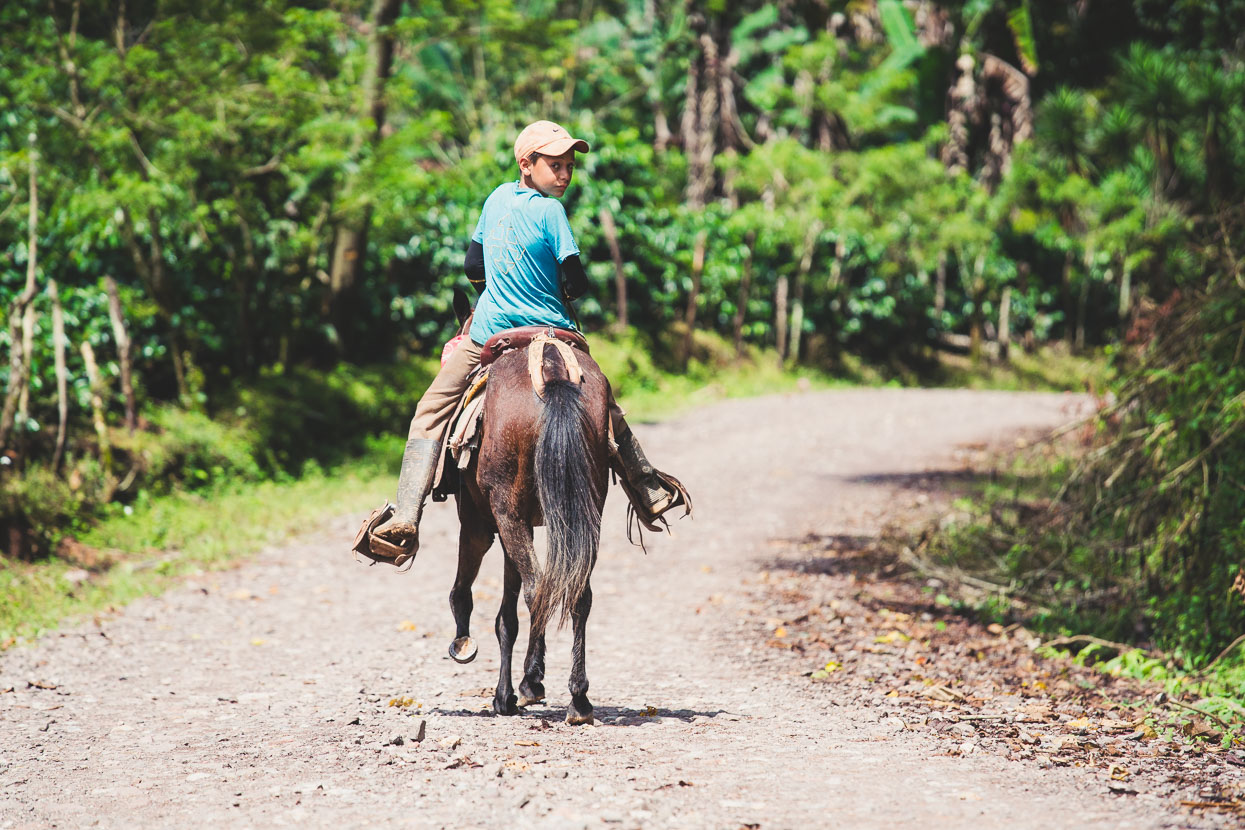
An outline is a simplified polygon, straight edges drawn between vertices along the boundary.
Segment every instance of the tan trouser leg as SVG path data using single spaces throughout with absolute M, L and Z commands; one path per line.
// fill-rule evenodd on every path
M 624 419 L 625 413 L 614 397 L 611 388 L 609 398 L 609 414 L 612 431 L 615 441 L 621 436 L 625 435 L 631 429 Z
M 456 348 L 419 401 L 408 432 L 408 439 L 429 439 L 441 442 L 446 429 L 460 398 L 467 388 L 467 375 L 479 364 L 482 347 L 467 338 Z

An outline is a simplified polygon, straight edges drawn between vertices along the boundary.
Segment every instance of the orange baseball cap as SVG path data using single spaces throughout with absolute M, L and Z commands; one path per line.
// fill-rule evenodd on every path
M 572 137 L 564 128 L 551 121 L 541 120 L 533 123 L 524 128 L 515 141 L 514 149 L 516 162 L 529 157 L 534 153 L 555 156 L 559 156 L 572 149 L 581 152 L 588 152 L 591 148 L 586 141 Z

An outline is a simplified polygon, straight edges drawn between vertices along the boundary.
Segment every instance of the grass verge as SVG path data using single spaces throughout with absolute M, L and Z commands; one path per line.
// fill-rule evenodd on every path
M 1161 635 L 1173 626 L 1164 609 L 1148 598 L 1145 574 L 1104 567 L 1099 544 L 1066 532 L 1066 513 L 1073 508 L 1055 497 L 1081 449 L 1042 442 L 997 462 L 1000 469 L 981 473 L 968 482 L 948 513 L 919 532 L 889 540 L 889 546 L 922 577 L 937 580 L 936 603 L 983 623 L 1018 624 L 1048 640 L 1044 652 L 1113 675 L 1160 683 L 1166 692 L 1158 698 L 1133 704 L 1149 712 L 1157 729 L 1199 730 L 1211 721 L 1227 745 L 1245 745 L 1245 635 L 1217 653 L 1192 652 L 1177 645 L 1163 651 Z
M 89 567 L 54 556 L 31 564 L 0 558 L 0 595 L 7 599 L 0 607 L 0 647 L 8 647 L 54 628 L 65 619 L 98 613 L 124 604 L 139 597 L 157 594 L 188 574 L 229 567 L 259 550 L 322 522 L 326 516 L 365 512 L 397 486 L 394 469 L 402 451 L 401 437 L 370 440 L 364 454 L 327 471 L 310 466 L 299 480 L 279 483 L 270 481 L 218 486 L 207 491 L 179 492 L 139 501 L 120 509 L 78 536 L 75 548 L 91 552 Z

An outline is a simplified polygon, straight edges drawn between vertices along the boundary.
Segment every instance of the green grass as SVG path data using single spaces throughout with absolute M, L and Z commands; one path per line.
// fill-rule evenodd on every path
M 151 499 L 140 499 L 127 510 L 119 509 L 78 537 L 78 541 L 113 560 L 113 565 L 93 571 L 83 580 L 80 567 L 55 557 L 34 563 L 14 562 L 0 557 L 0 595 L 7 599 L 0 607 L 0 648 L 28 639 L 54 628 L 67 618 L 94 614 L 144 596 L 157 594 L 188 574 L 229 567 L 262 548 L 314 527 L 328 517 L 349 513 L 363 514 L 396 489 L 396 470 L 403 446 L 401 436 L 371 442 L 366 454 L 327 472 L 312 468 L 298 481 L 249 483 L 197 493 L 180 492 Z
M 1245 656 L 1238 640 L 1235 647 L 1228 649 L 1217 662 L 1198 671 L 1182 670 L 1172 660 L 1148 655 L 1139 649 L 1116 651 L 1092 643 L 1073 655 L 1065 650 L 1043 647 L 1038 651 L 1048 656 L 1071 657 L 1074 661 L 1111 675 L 1129 677 L 1162 684 L 1167 699 L 1142 701 L 1137 704 L 1151 712 L 1151 726 L 1186 731 L 1198 716 L 1212 723 L 1221 732 L 1223 748 L 1245 745 Z M 1170 701 L 1193 700 L 1183 706 Z
M 1013 349 L 1006 363 L 982 360 L 975 364 L 968 356 L 945 354 L 940 357 L 941 369 L 937 374 L 936 380 L 939 385 L 975 389 L 993 389 L 1011 391 L 1085 391 L 1100 392 L 1106 389 L 1114 374 L 1106 354 L 1099 352 L 1073 354 L 1062 344 L 1046 345 L 1030 354 L 1020 349 Z

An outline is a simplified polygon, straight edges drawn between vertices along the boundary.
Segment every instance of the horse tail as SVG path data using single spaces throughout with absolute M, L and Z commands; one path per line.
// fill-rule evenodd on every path
M 530 609 L 535 630 L 540 630 L 558 613 L 559 626 L 564 625 L 586 586 L 595 563 L 601 520 L 592 470 L 589 437 L 592 433 L 591 422 L 581 396 L 581 386 L 564 379 L 546 381 L 535 454 L 535 468 L 538 496 L 548 537 L 546 564 L 537 580 Z

